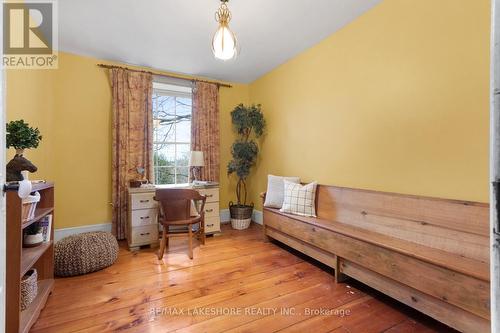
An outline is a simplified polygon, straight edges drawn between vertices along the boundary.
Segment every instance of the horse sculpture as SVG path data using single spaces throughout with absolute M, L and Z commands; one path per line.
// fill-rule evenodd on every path
M 6 169 L 6 181 L 21 181 L 24 179 L 20 171 L 26 170 L 32 173 L 37 171 L 37 167 L 34 165 L 27 159 L 20 154 L 16 154 L 12 160 L 7 164 Z

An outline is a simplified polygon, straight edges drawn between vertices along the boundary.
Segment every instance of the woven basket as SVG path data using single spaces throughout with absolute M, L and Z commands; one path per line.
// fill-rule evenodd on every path
M 35 210 L 36 210 L 37 202 L 32 202 L 34 203 L 23 203 L 22 206 L 22 212 L 21 217 L 22 215 L 22 221 L 26 221 L 30 220 L 34 218 Z
M 231 224 L 234 229 L 240 230 L 247 229 L 251 223 L 251 219 L 253 211 L 253 204 L 249 206 L 243 205 L 235 205 L 231 203 L 229 204 L 231 219 Z
M 231 219 L 231 224 L 233 229 L 242 230 L 246 229 L 250 226 L 251 220 L 251 218 L 247 219 Z
M 38 292 L 37 277 L 37 273 L 36 269 L 31 269 L 25 274 L 21 280 L 21 287 L 20 285 L 21 292 L 21 296 L 20 305 L 21 311 L 26 310 L 36 297 Z
M 35 194 L 27 197 L 22 200 L 22 212 L 21 216 L 23 222 L 26 221 L 33 219 L 34 217 L 37 204 L 40 200 L 40 196 L 39 192 L 35 192 Z

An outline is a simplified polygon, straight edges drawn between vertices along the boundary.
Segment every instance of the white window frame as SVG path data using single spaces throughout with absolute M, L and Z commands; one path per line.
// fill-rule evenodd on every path
M 161 82 L 153 82 L 153 95 L 159 95 L 168 96 L 176 98 L 187 98 L 191 99 L 191 106 L 192 104 L 192 89 L 191 87 L 175 85 Z M 177 124 L 174 124 L 174 141 L 158 141 L 154 137 L 153 144 L 153 154 L 156 146 L 161 144 L 168 145 L 174 145 L 174 151 L 175 159 L 173 167 L 158 167 L 155 165 L 153 165 L 154 176 L 154 182 L 156 185 L 156 170 L 159 168 L 173 168 L 174 172 L 174 184 L 180 184 L 177 179 L 177 171 L 178 167 L 189 167 L 188 165 L 184 166 L 185 165 L 179 166 L 177 164 L 177 145 L 185 144 L 190 146 L 191 142 L 177 141 Z M 177 112 L 177 105 L 175 105 L 175 115 Z M 160 185 L 168 185 L 166 184 L 157 184 Z

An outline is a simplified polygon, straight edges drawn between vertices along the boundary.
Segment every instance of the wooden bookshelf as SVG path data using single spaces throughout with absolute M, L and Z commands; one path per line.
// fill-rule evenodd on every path
M 21 221 L 22 203 L 17 194 L 17 190 L 7 190 L 6 194 L 7 220 L 6 228 L 7 236 L 6 248 L 7 252 L 6 296 L 6 332 L 28 332 L 37 319 L 46 302 L 48 297 L 52 291 L 54 282 L 54 183 L 49 182 L 33 185 L 33 192 L 37 191 L 42 195 L 35 211 L 34 218 L 28 221 Z M 23 229 L 47 216 L 52 213 L 52 223 L 50 235 L 50 241 L 36 247 L 28 248 L 23 248 Z M 31 268 L 36 268 L 38 276 L 38 295 L 25 311 L 20 311 L 20 282 L 23 275 Z

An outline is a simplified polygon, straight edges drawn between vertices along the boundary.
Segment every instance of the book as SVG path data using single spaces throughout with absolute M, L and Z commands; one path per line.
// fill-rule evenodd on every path
M 49 242 L 50 240 L 51 231 L 52 225 L 52 214 L 50 214 L 46 216 L 39 221 L 40 227 L 42 228 L 43 240 L 45 242 Z

